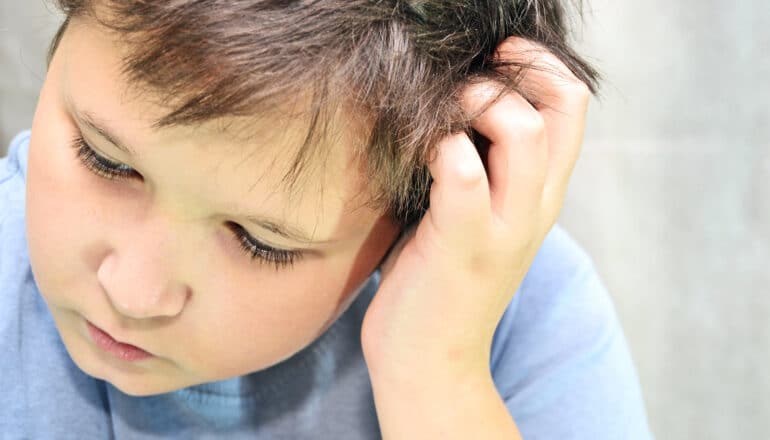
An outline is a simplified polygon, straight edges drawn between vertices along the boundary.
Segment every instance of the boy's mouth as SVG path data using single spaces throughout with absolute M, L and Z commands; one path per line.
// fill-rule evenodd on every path
M 89 333 L 95 345 L 104 351 L 122 360 L 133 362 L 143 360 L 154 356 L 152 354 L 136 346 L 120 342 L 115 339 L 105 331 L 93 325 L 90 321 L 86 320 Z

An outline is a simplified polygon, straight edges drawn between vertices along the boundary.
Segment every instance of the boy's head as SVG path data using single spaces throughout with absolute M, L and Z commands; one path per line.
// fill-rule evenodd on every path
M 567 47 L 560 1 L 225 1 L 58 1 L 67 18 L 52 46 L 48 72 L 33 123 L 28 172 L 27 229 L 33 273 L 70 354 L 79 367 L 131 394 L 153 394 L 260 370 L 289 357 L 313 341 L 343 312 L 405 225 L 419 218 L 426 208 L 430 180 L 426 165 L 439 138 L 467 126 L 472 115 L 464 115 L 456 98 L 469 83 L 489 78 L 516 89 L 516 73 L 492 57 L 505 37 L 518 34 L 544 43 L 592 87 L 596 74 Z M 155 356 L 131 363 L 95 346 L 88 322 L 122 341 L 142 348 Z M 278 231 L 306 236 L 289 238 Z

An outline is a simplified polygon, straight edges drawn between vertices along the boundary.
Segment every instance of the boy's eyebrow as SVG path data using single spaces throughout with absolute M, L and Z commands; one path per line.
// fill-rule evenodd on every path
M 245 219 L 254 224 L 260 227 L 290 240 L 306 244 L 325 244 L 332 243 L 336 240 L 313 240 L 303 231 L 290 225 L 279 223 L 268 218 L 257 216 L 246 216 Z
M 69 109 L 70 113 L 80 124 L 88 127 L 99 134 L 99 135 L 117 148 L 130 155 L 135 155 L 134 150 L 127 146 L 127 144 L 123 142 L 101 121 L 90 112 L 77 109 L 68 95 L 65 95 L 64 99 L 67 107 Z

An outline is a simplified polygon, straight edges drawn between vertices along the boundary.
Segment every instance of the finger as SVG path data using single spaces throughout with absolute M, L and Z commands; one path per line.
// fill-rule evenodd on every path
M 433 181 L 430 191 L 430 205 L 426 215 L 426 228 L 432 229 L 422 231 L 418 228 L 417 235 L 427 232 L 431 234 L 429 240 L 444 251 L 452 253 L 473 248 L 478 241 L 484 239 L 484 232 L 487 228 L 490 215 L 490 205 L 489 188 L 481 158 L 465 132 L 446 136 L 439 145 L 437 158 L 428 165 Z
M 548 162 L 548 141 L 542 116 L 522 97 L 515 93 L 507 93 L 485 111 L 472 122 L 473 128 L 490 140 L 487 164 L 491 197 L 492 211 L 506 221 L 510 221 L 540 207 Z M 475 115 L 497 95 L 498 87 L 488 82 L 469 86 L 464 91 L 462 100 L 465 111 Z
M 537 43 L 518 37 L 509 37 L 499 47 L 496 56 L 507 61 L 515 61 L 525 63 L 531 63 L 536 67 L 524 70 L 520 84 L 522 89 L 527 91 L 537 99 L 536 107 L 545 121 L 549 147 L 547 175 L 544 190 L 544 197 L 561 205 L 570 178 L 582 146 L 586 114 L 591 93 L 586 84 L 581 81 L 553 54 Z

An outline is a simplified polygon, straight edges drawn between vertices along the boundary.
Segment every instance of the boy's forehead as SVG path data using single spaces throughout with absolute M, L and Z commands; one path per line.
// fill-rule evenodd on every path
M 152 138 L 167 144 L 182 142 L 213 153 L 225 152 L 264 161 L 268 159 L 274 162 L 273 166 L 289 165 L 303 147 L 310 125 L 310 93 L 277 98 L 251 115 L 219 117 L 194 124 L 153 128 L 154 124 L 166 115 L 173 104 L 159 105 L 150 92 L 143 91 L 127 82 L 122 72 L 122 62 L 117 44 L 109 39 L 109 34 L 90 21 L 83 21 L 73 28 L 76 34 L 66 57 L 62 92 L 65 100 L 78 105 L 82 111 L 97 115 L 101 119 L 109 119 L 133 137 Z M 329 115 L 327 128 L 307 145 L 311 152 L 318 151 L 317 157 L 309 157 L 309 173 L 321 167 L 341 167 L 347 170 L 353 163 L 353 149 L 360 151 L 360 146 L 365 142 L 363 124 L 354 120 L 355 113 L 343 112 L 342 107 L 336 107 L 336 114 Z

